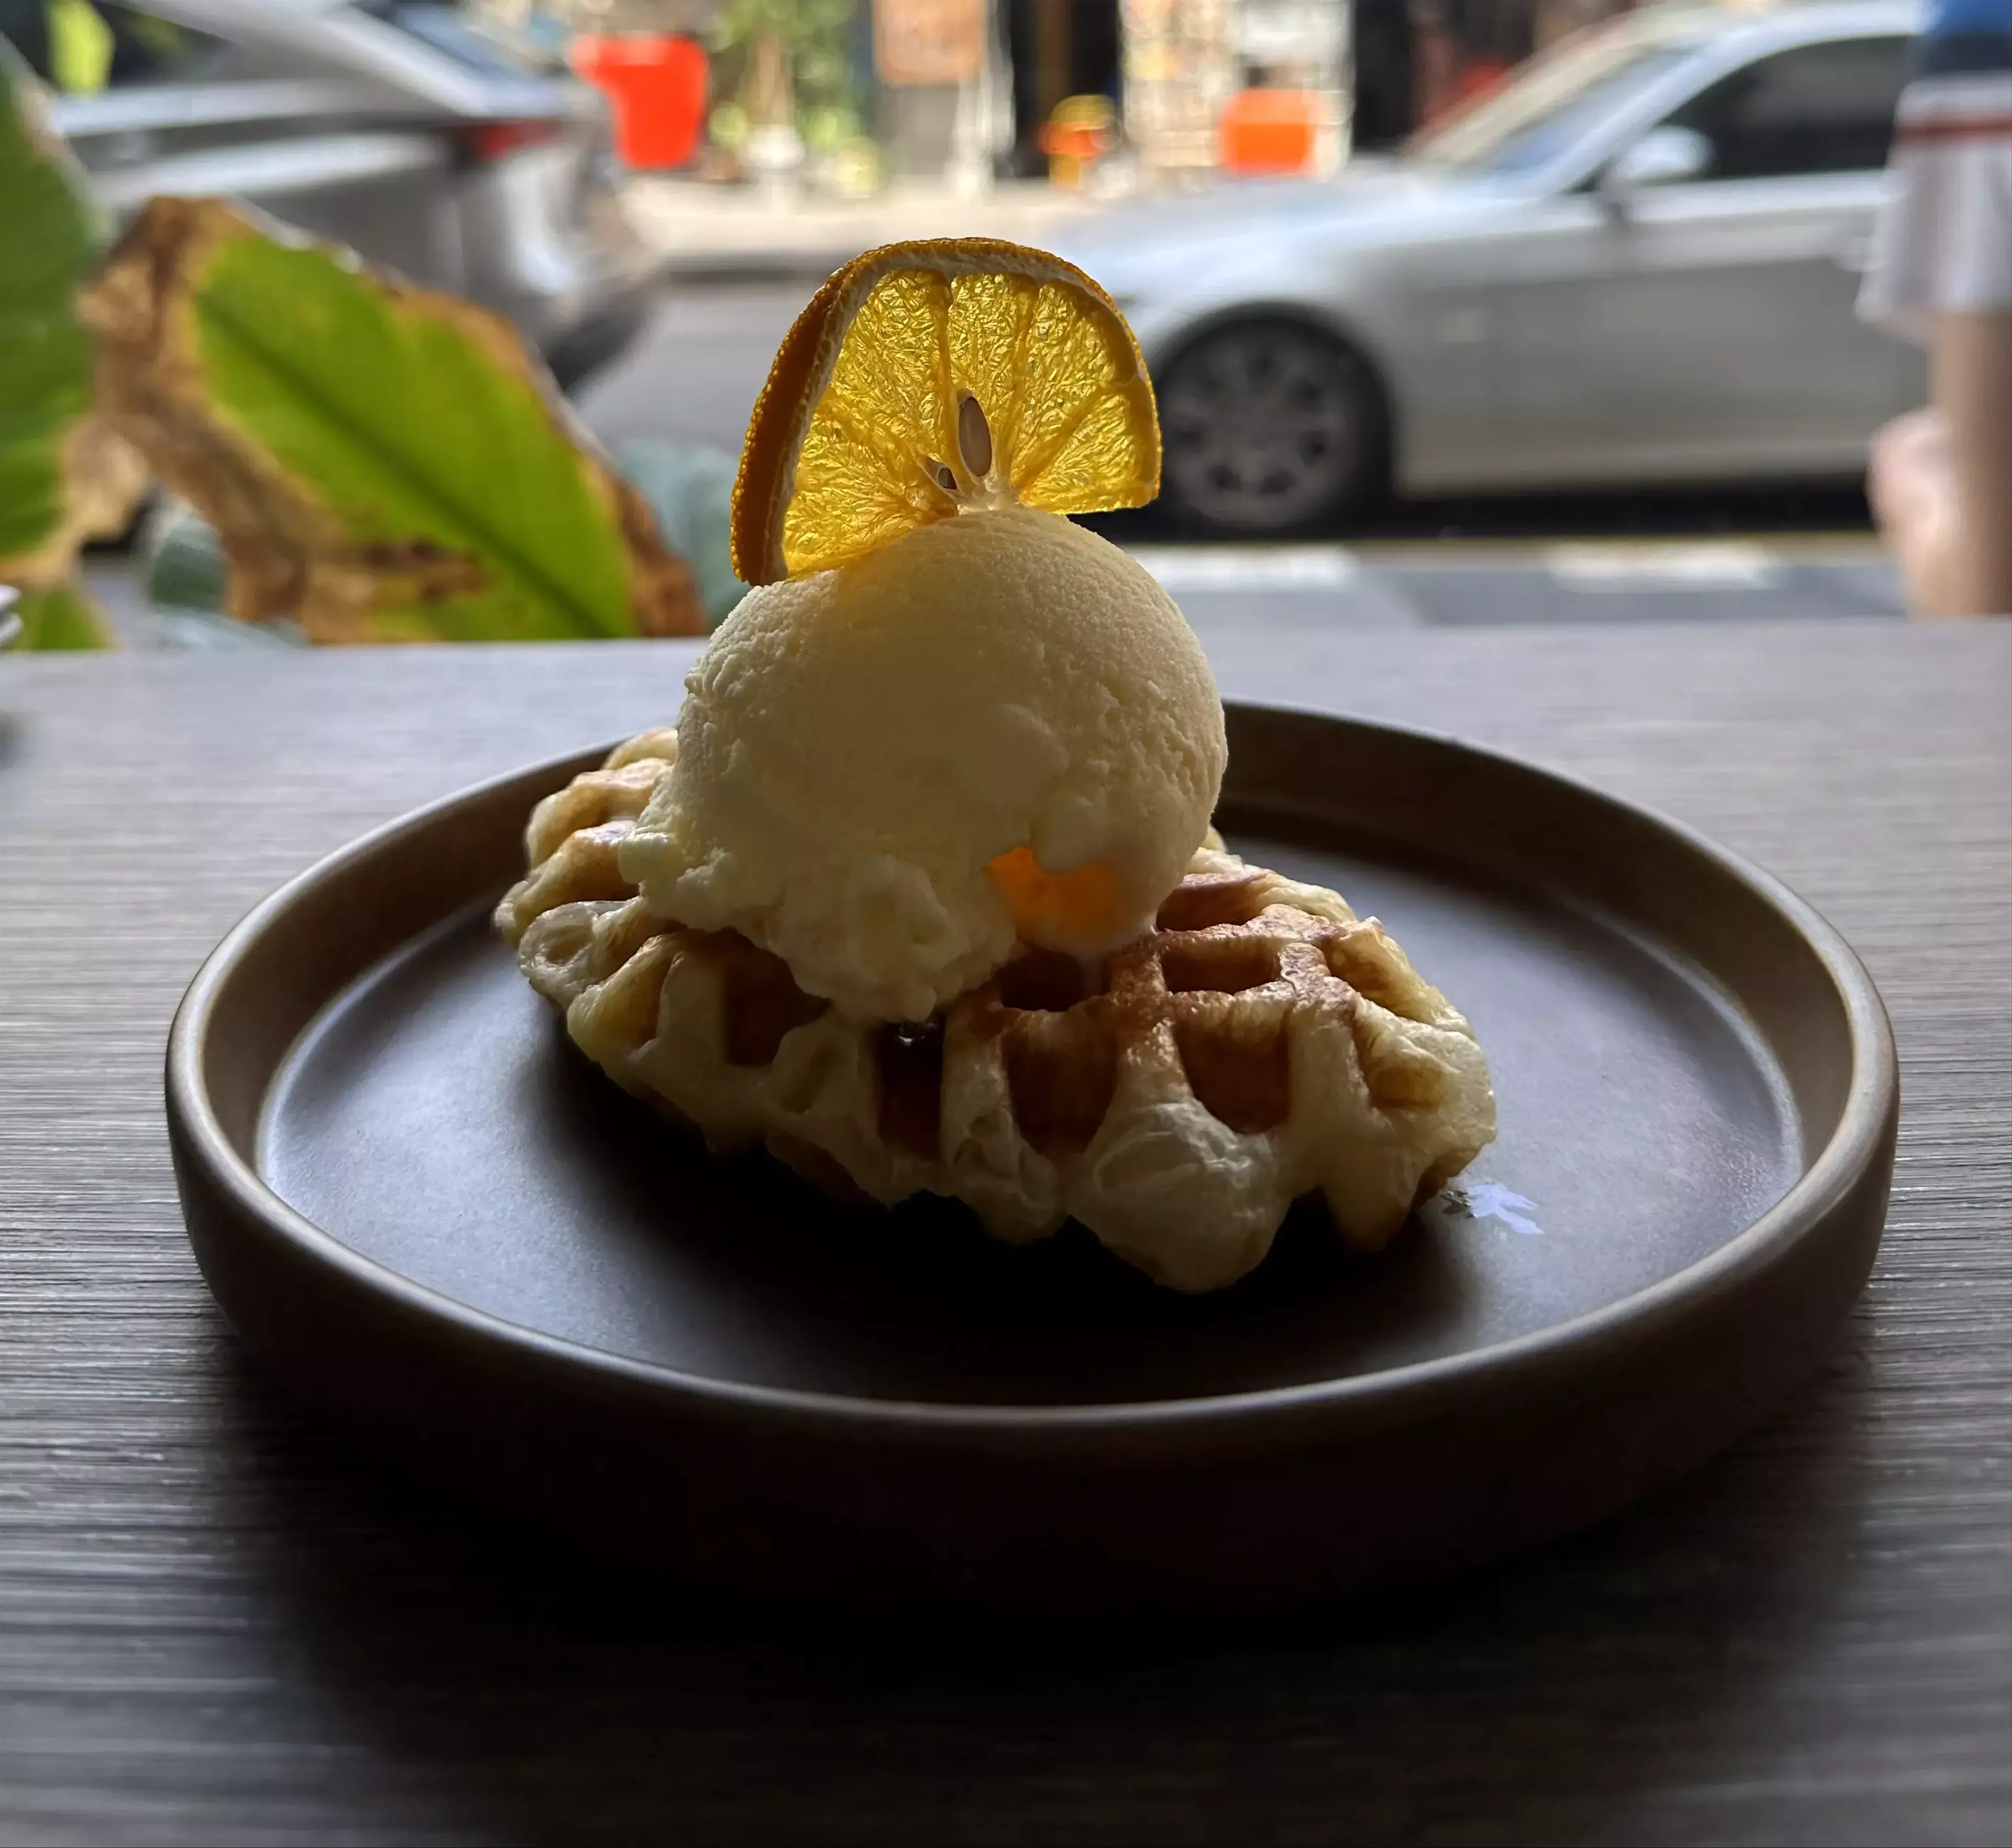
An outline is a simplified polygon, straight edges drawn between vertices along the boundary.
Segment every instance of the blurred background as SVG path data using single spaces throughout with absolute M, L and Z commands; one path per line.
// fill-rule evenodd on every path
M 1900 584 L 1870 532 L 1862 487 L 1868 437 L 1926 394 L 1921 356 L 1853 316 L 1917 10 L 1909 0 L 1627 6 L 1622 0 L 0 0 L 0 30 L 53 94 L 55 122 L 114 219 L 158 193 L 234 195 L 427 284 L 471 297 L 512 319 L 701 567 L 723 547 L 725 498 L 748 412 L 779 337 L 819 280 L 857 251 L 897 237 L 983 233 L 1048 246 L 1083 263 L 1126 309 L 1154 369 L 1165 437 L 1165 490 L 1156 507 L 1101 523 L 1166 581 L 1200 627 L 1901 615 Z M 95 551 L 86 575 L 116 623 L 144 607 L 132 547 Z

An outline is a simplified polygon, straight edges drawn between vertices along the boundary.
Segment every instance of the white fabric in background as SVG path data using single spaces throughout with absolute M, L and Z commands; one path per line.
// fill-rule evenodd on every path
M 1938 312 L 2012 310 L 2012 73 L 1922 79 L 1910 85 L 1900 101 L 1892 168 L 1892 190 L 1881 216 L 1859 307 L 1862 315 L 1917 341 L 1925 341 Z

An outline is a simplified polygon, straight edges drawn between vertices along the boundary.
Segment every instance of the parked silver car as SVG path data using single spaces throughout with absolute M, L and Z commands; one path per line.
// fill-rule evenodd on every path
M 1869 433 L 1925 394 L 1921 358 L 1853 315 L 1917 9 L 1897 0 L 1759 9 L 1749 5 L 1656 6 L 1580 37 L 1536 62 L 1495 96 L 1391 161 L 1347 168 L 1332 181 L 1233 184 L 1190 200 L 1140 202 L 1070 249 L 1120 300 L 1156 377 L 1165 441 L 1164 501 L 1193 524 L 1225 533 L 1275 533 L 1327 520 L 1383 488 L 1425 494 L 1835 473 L 1862 469 Z
M 338 240 L 416 281 L 470 298 L 509 317 L 569 385 L 623 349 L 641 325 L 654 279 L 651 257 L 621 211 L 604 100 L 534 41 L 482 26 L 440 0 L 91 0 L 110 37 L 98 33 L 88 94 L 57 94 L 53 113 L 103 205 L 123 218 L 155 193 L 234 195 L 302 230 Z M 69 78 L 55 12 L 41 0 L 0 0 L 0 30 L 45 80 Z

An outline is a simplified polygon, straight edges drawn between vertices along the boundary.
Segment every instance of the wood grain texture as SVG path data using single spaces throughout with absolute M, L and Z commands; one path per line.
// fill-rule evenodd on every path
M 159 1059 L 174 1001 L 208 947 L 264 890 L 367 826 L 478 776 L 674 715 L 687 646 L 0 660 L 0 1839 L 9 1843 L 495 1843 L 683 1838 L 738 1841 L 2006 1842 L 2012 1827 L 2012 630 L 1842 623 L 1276 637 L 1214 645 L 1225 692 L 1422 723 L 1520 752 L 1674 812 L 1787 878 L 1853 940 L 1885 993 L 1899 1033 L 1907 1106 L 1888 1243 L 1844 1347 L 1789 1411 L 1689 1482 L 1605 1528 L 1447 1586 L 1268 1624 L 1211 1631 L 993 1632 L 958 1622 L 906 1630 L 732 1606 L 496 1528 L 333 1436 L 251 1372 L 206 1295 L 183 1239 L 161 1125 Z

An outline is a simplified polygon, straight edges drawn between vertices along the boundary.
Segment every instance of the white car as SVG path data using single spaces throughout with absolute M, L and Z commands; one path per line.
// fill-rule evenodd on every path
M 1500 92 L 1391 161 L 1352 164 L 1332 180 L 1232 184 L 1188 200 L 1147 201 L 1113 214 L 1068 251 L 1117 297 L 1140 339 L 1158 386 L 1165 444 L 1163 504 L 1193 526 L 1228 534 L 1275 533 L 1326 522 L 1386 489 L 1414 494 L 1838 474 L 1861 470 L 1871 432 L 1926 395 L 1922 358 L 1854 315 L 1919 9 L 1907 0 L 1846 0 L 1843 4 L 1656 6 L 1580 35 L 1529 66 Z
M 102 205 L 121 219 L 156 193 L 236 196 L 301 229 L 351 245 L 368 260 L 500 311 L 543 353 L 562 384 L 573 384 L 623 349 L 643 324 L 656 278 L 651 255 L 620 211 L 605 100 L 569 73 L 555 50 L 430 0 L 93 0 L 105 65 L 87 94 L 61 94 L 66 76 L 45 0 L 0 0 L 0 29 L 37 76 L 59 86 L 52 111 Z

